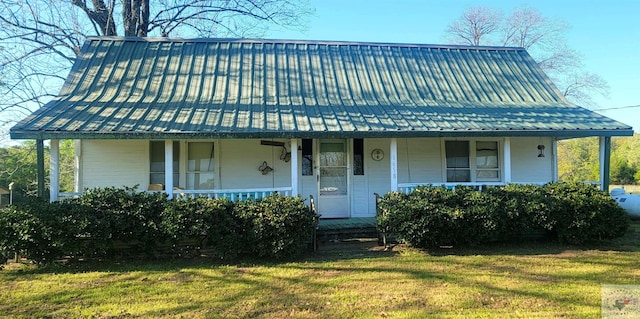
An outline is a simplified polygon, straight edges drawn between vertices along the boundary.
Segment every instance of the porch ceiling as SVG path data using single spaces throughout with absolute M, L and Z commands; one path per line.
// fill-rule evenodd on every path
M 280 138 L 355 137 L 516 136 L 552 136 L 562 138 L 588 136 L 633 135 L 631 127 L 570 103 L 561 95 L 523 48 L 474 47 L 336 42 L 208 39 L 90 38 L 85 45 L 59 96 L 12 128 L 10 132 L 13 139 L 102 139 Z

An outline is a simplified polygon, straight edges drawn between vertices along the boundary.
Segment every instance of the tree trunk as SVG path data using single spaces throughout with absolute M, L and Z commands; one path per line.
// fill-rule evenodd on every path
M 92 0 L 92 3 L 95 10 L 92 10 L 86 6 L 86 0 L 72 0 L 72 4 L 80 8 L 85 12 L 92 22 L 98 25 L 99 29 L 103 36 L 117 36 L 116 28 L 112 13 L 112 9 L 113 8 L 109 9 L 103 0 Z
M 133 36 L 146 37 L 147 35 L 149 20 L 149 0 L 123 0 L 123 9 L 122 13 L 123 17 L 125 36 Z

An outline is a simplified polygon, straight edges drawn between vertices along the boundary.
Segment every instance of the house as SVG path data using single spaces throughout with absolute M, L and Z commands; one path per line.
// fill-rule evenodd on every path
M 13 139 L 51 140 L 51 200 L 58 200 L 58 139 L 76 140 L 76 192 L 95 187 L 140 185 L 143 189 L 163 191 L 170 196 L 259 197 L 275 192 L 287 195 L 313 196 L 322 218 L 365 217 L 375 216 L 375 194 L 398 190 L 406 191 L 423 184 L 452 185 L 502 185 L 508 183 L 543 183 L 557 180 L 556 143 L 563 138 L 600 136 L 605 170 L 611 136 L 632 136 L 632 128 L 567 101 L 523 48 L 376 43 L 266 40 L 134 38 L 95 37 L 87 40 L 58 97 L 10 129 Z

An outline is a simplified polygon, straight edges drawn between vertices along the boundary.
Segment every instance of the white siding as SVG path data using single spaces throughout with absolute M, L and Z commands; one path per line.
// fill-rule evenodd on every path
M 234 139 L 232 140 L 219 140 L 220 167 L 220 184 L 218 188 L 225 189 L 250 188 L 285 187 L 291 187 L 291 175 L 290 162 L 285 162 L 280 159 L 282 148 L 275 146 L 269 146 L 261 145 L 259 140 L 248 140 Z M 265 161 L 274 170 L 268 174 L 264 176 L 258 169 Z M 288 151 L 290 150 L 288 140 L 275 140 L 285 143 Z
M 367 175 L 361 175 L 357 176 L 353 175 L 351 177 L 351 206 L 352 210 L 351 213 L 351 217 L 366 217 L 375 216 L 375 207 L 373 208 L 374 214 L 371 215 L 370 209 L 370 205 L 376 203 L 371 200 L 372 193 L 370 194 L 368 185 L 367 180 Z M 367 174 L 366 170 L 364 174 Z M 365 162 L 367 161 L 365 157 Z
M 399 183 L 416 183 L 420 182 L 439 183 L 444 182 L 443 177 L 443 170 L 441 150 L 441 139 L 435 138 L 410 138 L 408 139 L 398 139 L 398 179 Z
M 372 194 L 377 193 L 383 195 L 390 191 L 391 183 L 389 154 L 390 152 L 390 139 L 364 139 L 364 156 L 365 174 L 367 185 L 366 189 L 356 190 L 353 194 L 357 201 L 357 204 L 363 207 L 356 210 L 360 213 L 364 213 L 366 206 L 366 215 L 358 215 L 357 217 L 375 217 L 375 196 Z M 376 161 L 371 158 L 371 154 L 374 149 L 381 149 L 384 153 L 384 157 L 381 161 Z
M 145 140 L 82 140 L 82 146 L 81 163 L 82 188 L 109 187 L 121 187 L 125 186 L 132 187 L 139 184 L 139 189 L 146 190 L 149 182 L 149 142 Z
M 517 183 L 545 183 L 553 180 L 553 164 L 554 166 L 552 147 L 552 142 L 551 138 L 511 138 L 511 150 L 512 182 Z M 545 145 L 545 157 L 538 157 L 539 152 L 537 148 L 539 144 Z

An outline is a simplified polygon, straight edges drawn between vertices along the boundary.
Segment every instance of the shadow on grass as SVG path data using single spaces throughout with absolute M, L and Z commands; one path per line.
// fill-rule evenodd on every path
M 475 246 L 445 247 L 426 249 L 416 249 L 403 244 L 391 244 L 386 248 L 377 244 L 376 240 L 359 240 L 322 243 L 316 252 L 309 251 L 299 258 L 288 260 L 269 260 L 246 257 L 226 260 L 204 256 L 200 257 L 180 259 L 111 259 L 62 262 L 40 267 L 25 267 L 14 275 L 27 274 L 74 273 L 94 271 L 115 272 L 150 271 L 176 271 L 187 268 L 194 269 L 209 269 L 219 267 L 237 267 L 276 266 L 299 262 L 316 263 L 365 259 L 392 258 L 408 252 L 423 254 L 435 257 L 454 256 L 528 256 L 557 255 L 590 251 L 640 252 L 640 221 L 632 221 L 631 226 L 624 237 L 612 240 L 596 241 L 582 245 L 571 245 L 545 240 L 531 240 L 515 242 L 497 242 Z

